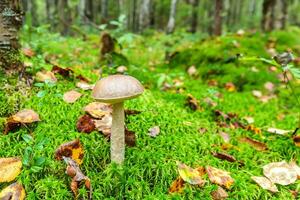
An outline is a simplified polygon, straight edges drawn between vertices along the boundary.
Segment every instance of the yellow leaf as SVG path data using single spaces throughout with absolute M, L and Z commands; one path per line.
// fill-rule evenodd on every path
M 25 191 L 22 185 L 16 182 L 3 189 L 0 194 L 0 199 L 3 200 L 21 200 L 25 199 Z
M 59 160 L 62 160 L 64 155 L 64 157 L 69 157 L 73 159 L 79 165 L 83 162 L 83 158 L 84 152 L 83 148 L 79 140 L 79 139 L 62 144 L 56 151 L 55 154 L 55 158 Z
M 26 123 L 31 123 L 35 122 L 40 121 L 39 115 L 34 111 L 30 109 L 25 109 L 21 111 L 20 111 L 12 116 L 12 118 L 15 122 Z
M 182 163 L 178 163 L 178 169 L 180 176 L 184 181 L 189 183 L 193 185 L 204 185 L 205 181 L 201 178 L 201 176 L 200 172 L 196 169 L 194 169 Z
M 12 181 L 20 174 L 22 166 L 22 163 L 20 158 L 12 157 L 8 158 L 0 158 L 0 183 L 3 182 L 8 182 Z
M 206 171 L 211 182 L 215 183 L 221 186 L 225 186 L 228 190 L 234 182 L 234 179 L 228 174 L 230 173 L 225 171 L 209 166 L 207 166 L 206 169 Z
M 53 72 L 49 71 L 40 71 L 42 72 L 37 72 L 36 75 L 36 80 L 40 82 L 42 82 L 49 81 L 54 83 L 57 82 L 57 78 L 55 76 Z
M 103 117 L 107 115 L 111 115 L 112 111 L 112 106 L 109 104 L 98 102 L 93 102 L 84 107 L 84 111 L 91 115 L 93 117 L 98 119 L 102 119 Z

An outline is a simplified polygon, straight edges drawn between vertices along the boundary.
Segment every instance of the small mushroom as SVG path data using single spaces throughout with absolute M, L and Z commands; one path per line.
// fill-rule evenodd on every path
M 101 102 L 113 104 L 112 120 L 111 137 L 110 136 L 111 144 L 111 161 L 120 164 L 124 161 L 125 153 L 125 143 L 124 120 L 124 112 L 123 101 L 134 98 L 142 94 L 144 90 L 143 86 L 141 84 L 138 80 L 133 77 L 125 75 L 113 75 L 100 79 L 96 84 L 92 93 L 93 98 Z

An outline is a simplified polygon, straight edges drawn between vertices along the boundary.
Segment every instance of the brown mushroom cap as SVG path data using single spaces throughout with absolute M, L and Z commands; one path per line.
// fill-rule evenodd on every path
M 142 94 L 144 90 L 143 86 L 141 84 L 138 80 L 133 77 L 125 75 L 113 75 L 104 78 L 98 81 L 95 86 L 92 93 L 93 98 L 100 101 L 108 103 L 117 103 L 121 102 L 125 100 L 134 98 Z

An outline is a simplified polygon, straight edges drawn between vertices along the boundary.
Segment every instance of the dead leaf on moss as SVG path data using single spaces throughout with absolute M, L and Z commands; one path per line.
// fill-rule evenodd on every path
M 16 183 L 14 183 L 3 189 L 0 193 L 0 199 L 3 200 L 24 200 L 25 198 L 25 191 L 23 187 L 20 183 L 14 182 Z
M 199 101 L 194 97 L 190 94 L 189 93 L 186 100 L 186 104 L 184 105 L 186 105 L 190 108 L 195 111 L 197 110 L 201 110 L 199 103 Z
M 297 174 L 297 178 L 300 179 L 300 167 L 295 163 L 297 162 L 293 161 L 288 164 L 295 170 Z
M 7 158 L 0 158 L 0 183 L 3 182 L 8 182 L 12 181 L 21 173 L 22 163 L 21 159 L 16 157 L 11 157 Z
M 116 71 L 119 73 L 123 74 L 124 73 L 128 70 L 126 66 L 121 66 L 117 67 Z
M 93 89 L 95 85 L 94 84 L 90 84 L 84 81 L 80 81 L 76 83 L 76 87 L 77 87 L 83 90 L 92 90 Z
M 228 143 L 230 142 L 230 135 L 227 133 L 222 131 L 220 132 L 219 133 L 219 134 L 227 144 Z
M 236 91 L 236 86 L 231 82 L 227 82 L 229 83 L 226 83 L 224 87 L 225 87 L 225 88 L 228 92 L 232 92 Z
M 97 130 L 103 133 L 103 135 L 107 138 L 109 138 L 111 133 L 112 120 L 112 116 L 111 115 L 107 115 L 105 116 L 101 119 L 94 119 L 95 124 L 96 128 L 96 130 Z
M 261 142 L 248 137 L 242 137 L 244 138 L 240 138 L 240 141 L 244 143 L 246 143 L 250 145 L 254 148 L 259 151 L 264 151 L 268 149 L 266 144 L 265 144 Z
M 90 133 L 95 130 L 96 126 L 95 128 L 95 123 L 93 119 L 88 115 L 84 115 L 80 117 L 77 122 L 76 127 L 78 132 L 89 133 Z
M 211 182 L 217 184 L 221 186 L 225 186 L 228 190 L 234 182 L 234 179 L 231 177 L 229 172 L 222 170 L 209 166 L 207 166 L 206 169 L 206 171 Z
M 271 182 L 276 183 L 282 185 L 288 185 L 293 183 L 297 180 L 297 176 L 298 176 L 297 172 L 294 168 L 294 167 L 284 161 L 280 162 L 276 162 L 270 163 L 264 166 L 263 168 L 263 172 L 264 174 Z
M 192 77 L 193 76 L 197 75 L 197 70 L 195 66 L 193 65 L 191 66 L 187 69 L 187 71 L 188 75 Z
M 254 181 L 260 186 L 264 189 L 268 190 L 274 193 L 278 192 L 278 190 L 275 184 L 271 182 L 268 178 L 264 177 L 253 176 L 250 178 Z
M 215 200 L 223 200 L 227 198 L 228 196 L 227 192 L 222 188 L 223 187 L 218 186 L 217 190 L 216 190 L 212 192 L 211 193 L 212 199 Z
M 159 126 L 155 126 L 151 128 L 150 127 L 148 135 L 152 137 L 156 137 L 160 132 L 160 127 Z
M 63 96 L 63 100 L 68 103 L 73 103 L 77 101 L 82 95 L 82 94 L 74 90 L 73 90 L 66 92 Z
M 125 109 L 124 113 L 125 111 L 125 117 L 129 115 L 136 115 L 141 113 L 143 111 L 129 109 Z
M 76 139 L 76 140 L 71 141 L 63 144 L 59 146 L 55 152 L 55 158 L 58 160 L 62 160 L 64 155 L 64 157 L 69 157 L 71 158 L 75 161 L 80 165 L 83 161 L 84 151 L 82 146 L 79 140 L 80 139 Z
M 37 72 L 35 77 L 38 82 L 42 82 L 49 81 L 54 83 L 57 82 L 57 78 L 55 76 L 53 72 L 49 71 L 46 71 L 44 70 L 40 72 Z
M 100 119 L 107 115 L 111 115 L 112 113 L 112 106 L 110 104 L 98 102 L 93 102 L 84 107 L 84 111 L 86 112 L 93 117 L 97 119 Z
M 129 146 L 129 147 L 133 147 L 136 146 L 136 136 L 135 132 L 131 131 L 126 128 L 125 129 L 125 144 Z
M 236 158 L 228 154 L 224 153 L 217 152 L 213 152 L 212 154 L 213 156 L 222 160 L 226 160 L 230 162 L 235 162 L 237 161 Z
M 168 191 L 170 193 L 181 193 L 184 187 L 185 182 L 184 181 L 180 176 L 178 177 L 177 178 L 177 179 L 173 181 Z
M 70 76 L 74 73 L 72 69 L 68 68 L 62 68 L 56 65 L 53 66 L 51 71 L 55 74 L 59 74 L 64 77 L 67 78 L 72 77 Z
M 276 134 L 281 135 L 287 135 L 285 134 L 292 132 L 289 130 L 285 130 L 274 128 L 269 128 L 268 127 L 267 132 Z
M 178 165 L 178 171 L 180 175 L 180 176 L 184 181 L 190 183 L 188 184 L 203 186 L 205 184 L 205 180 L 202 179 L 201 175 L 197 169 L 194 169 L 182 163 L 178 162 L 177 167 Z
M 31 123 L 40 121 L 39 115 L 34 111 L 30 109 L 25 109 L 23 110 L 22 110 L 13 115 L 12 118 L 14 121 L 22 123 Z
M 34 56 L 35 54 L 35 52 L 30 48 L 23 48 L 22 51 L 22 53 L 26 56 L 30 58 Z
M 293 139 L 294 142 L 297 147 L 300 147 L 300 135 L 296 135 L 298 136 L 294 136 Z
M 90 79 L 87 78 L 81 75 L 78 75 L 75 77 L 81 81 L 88 82 L 90 82 Z

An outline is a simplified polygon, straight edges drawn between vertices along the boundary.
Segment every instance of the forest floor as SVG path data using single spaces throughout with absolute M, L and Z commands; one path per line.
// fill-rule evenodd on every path
M 26 191 L 27 199 L 71 199 L 73 195 L 69 187 L 71 179 L 65 173 L 66 163 L 54 159 L 54 153 L 58 146 L 66 142 L 79 138 L 84 148 L 84 157 L 81 169 L 91 180 L 94 199 L 210 199 L 212 191 L 216 190 L 217 186 L 209 181 L 207 175 L 203 176 L 207 181 L 203 188 L 186 184 L 182 193 L 167 193 L 173 181 L 179 176 L 176 162 L 180 161 L 194 168 L 201 166 L 212 166 L 229 172 L 235 183 L 227 191 L 230 199 L 293 199 L 292 191 L 300 191 L 300 181 L 287 186 L 278 186 L 279 191 L 275 195 L 263 189 L 252 180 L 250 176 L 263 176 L 262 167 L 268 163 L 280 161 L 295 161 L 300 164 L 300 148 L 295 146 L 290 134 L 280 135 L 267 132 L 268 128 L 274 127 L 287 130 L 296 129 L 299 108 L 289 89 L 279 79 L 281 71 L 261 62 L 240 62 L 233 59 L 237 53 L 252 56 L 272 57 L 266 52 L 272 48 L 280 52 L 290 49 L 296 56 L 300 56 L 300 29 L 290 28 L 287 32 L 279 31 L 264 35 L 259 33 L 232 34 L 216 38 L 201 39 L 201 36 L 182 33 L 167 35 L 156 33 L 150 36 L 138 36 L 130 34 L 119 35 L 117 39 L 123 48 L 118 47 L 118 52 L 127 58 L 127 74 L 134 76 L 142 82 L 146 89 L 142 96 L 125 102 L 125 108 L 141 111 L 141 114 L 127 116 L 126 125 L 128 129 L 135 132 L 137 144 L 133 147 L 127 147 L 124 166 L 120 167 L 110 164 L 110 144 L 101 133 L 95 131 L 89 134 L 80 133 L 75 129 L 78 118 L 84 114 L 83 107 L 93 101 L 90 90 L 84 91 L 76 87 L 77 79 L 57 76 L 58 80 L 55 84 L 36 84 L 29 88 L 13 79 L 1 81 L 0 100 L 0 115 L 3 129 L 5 118 L 24 108 L 32 109 L 39 114 L 41 121 L 28 128 L 22 127 L 16 131 L 0 136 L 0 157 L 24 156 L 30 150 L 29 164 L 23 166 L 22 172 L 16 179 L 23 184 Z M 86 42 L 78 37 L 63 37 L 49 33 L 41 28 L 30 34 L 23 33 L 23 47 L 28 47 L 36 54 L 31 57 L 24 57 L 24 61 L 29 65 L 27 72 L 34 75 L 43 69 L 52 70 L 53 63 L 64 68 L 69 67 L 78 75 L 86 76 L 92 84 L 99 79 L 99 35 L 88 35 Z M 62 97 L 64 93 L 73 89 L 83 94 L 79 100 L 72 104 L 64 102 Z M 264 143 L 267 147 L 265 151 L 260 151 L 241 141 L 241 137 L 248 137 Z M 213 157 L 212 152 L 225 152 L 235 157 L 239 162 L 230 162 Z M 194 110 L 186 104 L 189 93 L 200 102 L 198 109 Z M 247 123 L 245 119 L 255 119 L 251 130 L 235 126 L 240 122 Z M 149 136 L 149 129 L 155 126 L 160 126 L 160 133 L 155 137 Z M 104 67 L 104 73 L 113 72 L 124 57 L 119 56 L 120 61 L 113 63 L 109 70 Z M 42 157 L 46 159 L 42 166 L 33 167 L 36 157 Z M 165 60 L 165 51 L 176 52 L 169 61 Z M 219 134 L 223 132 L 231 137 L 228 145 Z M 187 73 L 187 69 L 194 64 L 197 70 L 196 74 Z M 81 187 L 79 197 L 87 197 L 87 190 Z M 264 97 L 254 97 L 253 90 L 261 91 Z M 295 93 L 300 94 L 299 82 L 293 81 L 297 89 Z M 222 114 L 224 118 L 217 117 L 216 113 Z M 45 59 L 51 60 L 52 64 L 46 63 Z M 0 183 L 0 189 L 7 185 Z

